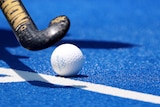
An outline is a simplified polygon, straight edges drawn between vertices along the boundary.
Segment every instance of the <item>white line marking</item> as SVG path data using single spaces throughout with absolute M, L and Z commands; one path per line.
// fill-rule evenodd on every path
M 71 86 L 77 88 L 79 88 L 85 90 L 99 93 L 114 96 L 135 100 L 152 103 L 156 104 L 160 104 L 160 96 L 158 96 L 150 94 L 143 93 L 134 91 L 126 90 L 109 86 L 102 85 L 100 84 L 96 84 L 88 82 L 80 81 L 67 78 L 52 76 L 44 74 L 40 74 L 31 72 L 15 70 L 12 69 L 0 68 L 0 75 L 8 75 L 4 77 L 0 77 L 0 83 L 16 82 L 31 81 L 38 81 L 45 82 L 57 85 L 67 86 Z

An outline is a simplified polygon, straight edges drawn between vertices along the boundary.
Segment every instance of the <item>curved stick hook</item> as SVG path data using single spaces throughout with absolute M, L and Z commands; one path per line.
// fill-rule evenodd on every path
M 64 37 L 68 30 L 70 26 L 70 22 L 67 16 L 59 16 L 53 19 L 50 23 L 48 27 L 44 30 L 38 30 L 36 26 L 25 8 L 21 1 L 22 0 L 0 0 L 0 6 L 4 14 L 13 30 L 15 34 L 17 39 L 22 46 L 30 50 L 39 50 L 47 48 L 55 43 Z

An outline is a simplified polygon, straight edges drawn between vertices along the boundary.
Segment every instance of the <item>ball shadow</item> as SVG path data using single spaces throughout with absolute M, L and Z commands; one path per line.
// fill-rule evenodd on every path
M 21 45 L 17 42 L 17 41 L 12 31 L 0 29 L 0 40 L 1 38 L 0 47 L 0 60 L 4 61 L 11 69 L 14 69 L 19 70 L 23 72 L 28 71 L 26 72 L 31 72 L 36 73 L 36 72 L 26 65 L 19 59 L 24 58 L 28 59 L 29 57 L 30 56 L 25 56 L 13 55 L 6 49 L 9 48 L 15 48 Z M 56 86 L 56 85 L 45 82 L 37 81 L 27 81 L 27 77 L 22 73 L 18 73 L 18 75 L 22 77 L 24 79 L 29 83 L 32 85 L 37 86 L 46 87 L 51 88 L 62 87 L 64 86 Z M 46 80 L 37 73 L 37 77 L 35 78 L 38 78 L 43 81 L 48 81 Z M 7 75 L 0 75 L 1 78 L 2 76 L 2 78 L 6 76 Z
M 29 67 L 19 60 L 22 58 L 29 58 L 29 56 L 25 56 L 13 55 L 7 50 L 7 47 L 11 48 L 15 48 L 20 46 L 20 45 L 17 41 L 12 31 L 1 29 L 0 30 L 0 40 L 1 38 L 0 47 L 0 60 L 3 60 L 9 67 L 13 69 L 20 70 L 23 72 L 27 71 L 37 73 L 34 71 Z M 138 45 L 127 43 L 118 42 L 108 41 L 103 41 L 85 40 L 61 40 L 55 45 L 59 45 L 65 43 L 71 43 L 76 45 L 82 48 L 86 48 L 103 49 L 110 49 L 127 48 L 131 48 Z M 68 86 L 59 86 L 52 84 L 44 82 L 38 81 L 27 81 L 32 85 L 43 87 L 54 88 L 63 88 Z M 89 76 L 83 75 L 76 75 L 68 78 L 86 78 Z M 26 80 L 27 80 L 25 76 L 25 75 L 18 74 L 20 75 L 20 76 Z M 45 79 L 38 75 L 38 78 L 40 78 L 45 81 L 46 81 Z M 77 87 L 84 87 L 82 86 L 74 86 Z

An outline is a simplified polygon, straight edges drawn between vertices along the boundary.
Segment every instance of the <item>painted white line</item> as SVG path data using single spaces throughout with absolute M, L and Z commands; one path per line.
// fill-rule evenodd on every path
M 31 72 L 23 71 L 14 70 L 12 69 L 0 68 L 0 75 L 8 75 L 4 77 L 0 77 L 0 83 L 16 82 L 31 81 L 38 81 L 45 82 L 57 85 L 68 86 L 69 86 L 82 89 L 85 90 L 99 93 L 124 98 L 135 100 L 152 103 L 156 104 L 160 104 L 160 96 L 158 96 L 150 94 L 143 93 L 134 91 L 126 90 L 118 88 L 107 86 L 99 84 L 96 84 L 88 82 L 80 81 L 67 78 L 52 76 L 44 74 L 40 74 Z

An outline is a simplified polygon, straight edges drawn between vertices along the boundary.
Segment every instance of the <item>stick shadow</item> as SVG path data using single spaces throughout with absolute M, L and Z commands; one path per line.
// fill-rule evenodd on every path
M 57 46 L 61 44 L 68 43 L 74 44 L 80 47 L 81 48 L 97 49 L 113 49 L 126 48 L 130 48 L 140 46 L 136 44 L 134 44 L 121 42 L 113 41 L 103 41 L 89 40 L 63 40 L 62 38 L 62 40 L 56 43 L 56 47 Z
M 22 58 L 30 58 L 27 56 L 23 56 L 13 55 L 6 49 L 7 47 L 12 48 L 19 47 L 20 45 L 17 41 L 12 31 L 1 29 L 0 30 L 0 40 L 1 38 L 0 47 L 0 60 L 3 60 L 10 68 L 23 71 L 27 71 L 37 73 L 34 71 L 29 67 L 19 60 Z M 55 45 L 59 45 L 63 43 L 72 43 L 79 46 L 79 47 L 84 48 L 90 48 L 103 49 L 107 49 L 130 48 L 135 46 L 137 45 L 132 44 L 119 42 L 103 41 L 97 41 L 89 40 L 85 41 L 81 40 L 62 40 Z M 43 82 L 39 81 L 28 81 L 31 85 L 44 87 L 53 88 L 61 88 L 64 86 L 59 86 L 48 83 Z M 75 77 L 70 77 L 73 78 L 81 78 L 88 77 L 83 75 L 78 75 Z M 19 74 L 21 77 L 25 79 L 25 76 L 20 74 Z M 44 79 L 45 78 L 43 78 L 39 76 L 38 78 Z M 47 80 L 43 80 L 45 81 Z
M 12 48 L 14 48 L 20 46 L 15 37 L 13 33 L 11 32 L 13 31 L 4 30 L 0 30 L 0 40 L 1 38 L 0 47 L 0 60 L 3 60 L 10 68 L 22 71 L 23 72 L 28 71 L 26 72 L 30 72 L 37 73 L 31 69 L 31 68 L 26 65 L 19 59 L 24 58 L 28 59 L 30 57 L 26 56 L 12 55 L 12 53 L 10 53 L 7 49 L 7 47 Z M 63 87 L 64 89 L 64 86 L 60 86 L 52 84 L 48 83 L 50 82 L 33 81 L 26 81 L 29 83 L 34 86 L 42 87 L 53 88 L 61 88 Z M 27 80 L 27 77 L 22 73 L 18 73 L 19 77 L 20 76 L 26 80 Z M 36 78 L 38 78 L 43 81 L 48 81 L 46 80 L 39 75 L 38 74 Z M 1 75 L 0 77 L 3 78 L 3 76 L 6 77 L 4 76 L 6 75 Z

